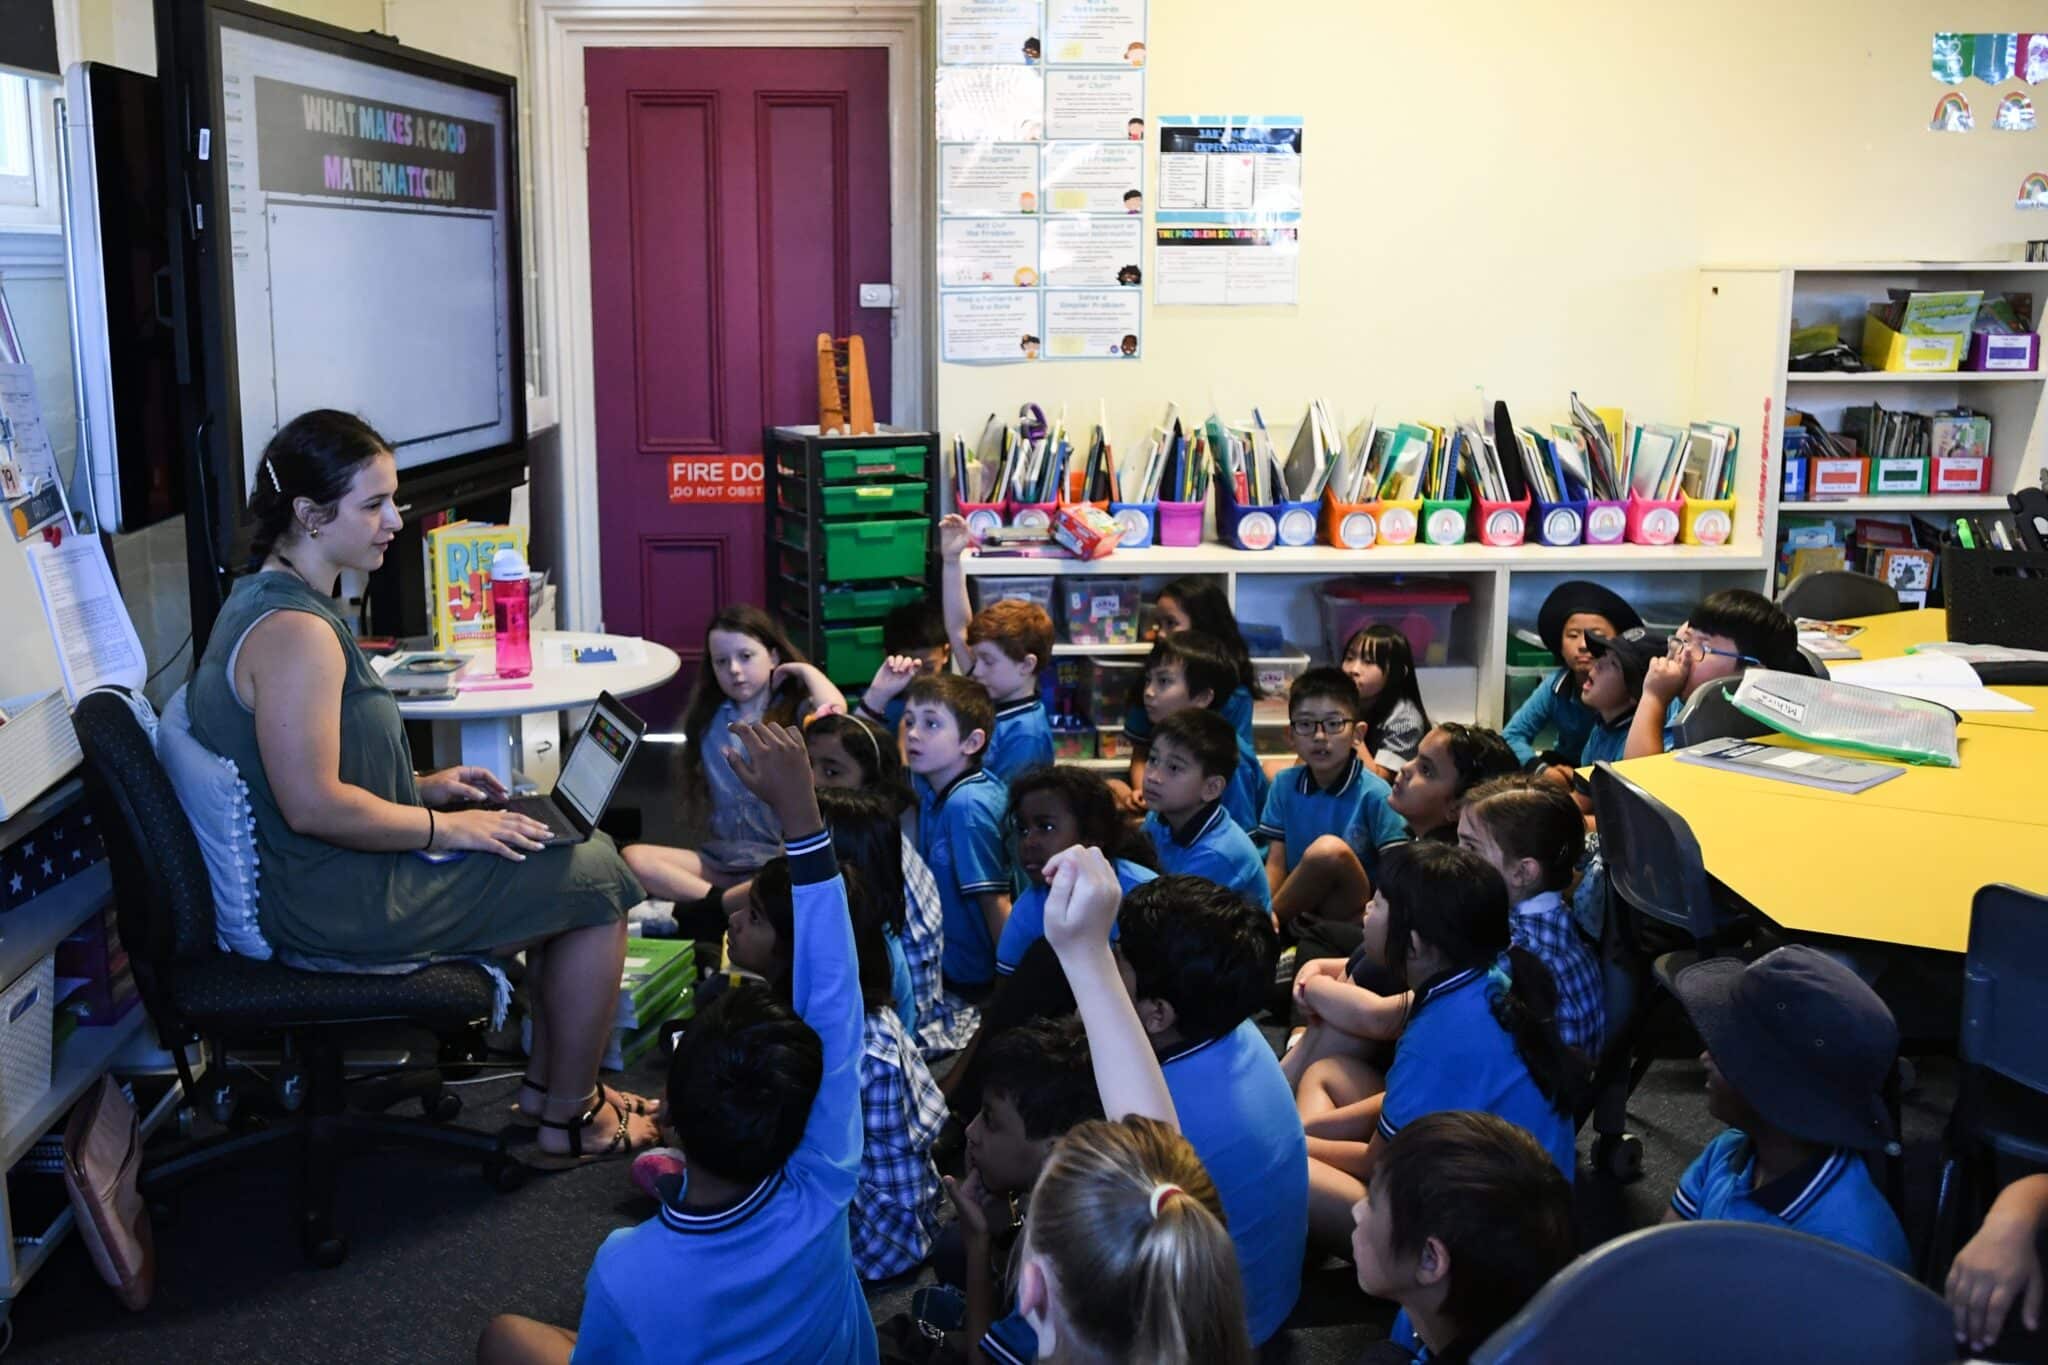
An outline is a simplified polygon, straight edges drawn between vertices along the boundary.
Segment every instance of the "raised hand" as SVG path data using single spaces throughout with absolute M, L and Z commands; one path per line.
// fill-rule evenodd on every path
M 1061 850 L 1048 860 L 1043 871 L 1049 887 L 1044 910 L 1045 935 L 1057 954 L 1063 958 L 1074 949 L 1106 945 L 1121 901 L 1121 890 L 1113 867 L 1099 848 L 1074 846 Z
M 730 766 L 743 785 L 776 813 L 786 837 L 809 834 L 822 828 L 807 751 L 801 732 L 794 727 L 758 722 L 737 722 L 728 727 L 740 744 L 730 755 Z

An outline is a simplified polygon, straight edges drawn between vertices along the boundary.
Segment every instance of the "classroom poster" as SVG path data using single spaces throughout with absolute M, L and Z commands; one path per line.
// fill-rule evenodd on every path
M 1029 143 L 967 143 L 941 145 L 939 157 L 939 208 L 942 215 L 972 216 L 1030 214 L 1039 211 L 1040 175 L 1038 145 Z
M 941 220 L 939 242 L 940 286 L 950 288 L 1033 288 L 1039 284 L 1039 223 L 1028 218 L 954 218 Z
M 935 83 L 935 118 L 940 142 L 1036 142 L 1043 136 L 1045 109 L 1044 74 L 1031 66 L 986 66 L 939 67 Z
M 1053 70 L 1046 73 L 1045 92 L 1044 136 L 1051 139 L 1102 140 L 1121 139 L 1143 143 L 1145 74 L 1136 70 Z
M 942 291 L 940 303 L 941 360 L 949 363 L 999 363 L 1038 359 L 1042 347 L 1041 292 L 1019 289 L 1006 291 Z
M 1142 291 L 1134 289 L 1112 290 L 1048 290 L 1045 294 L 1045 354 L 1051 359 L 1092 359 L 1137 358 L 1141 353 Z
M 1036 62 L 1040 52 L 1040 13 L 1038 0 L 938 0 L 938 16 L 940 61 L 945 64 Z
M 1064 142 L 1048 144 L 1044 147 L 1042 208 L 1049 213 L 1074 213 L 1142 215 L 1144 206 L 1144 143 L 1123 142 Z
M 1146 55 L 1146 0 L 1048 0 L 1044 46 L 1052 63 L 1144 66 Z
M 1137 287 L 1142 284 L 1143 226 L 1140 218 L 1124 216 L 1070 216 L 1050 219 L 1045 223 L 1042 250 L 1044 283 L 1050 288 L 1083 287 Z
M 1303 197 L 1303 120 L 1294 116 L 1164 115 L 1158 121 L 1159 171 L 1154 200 L 1156 225 L 1152 276 L 1155 302 L 1168 306 L 1296 306 Z

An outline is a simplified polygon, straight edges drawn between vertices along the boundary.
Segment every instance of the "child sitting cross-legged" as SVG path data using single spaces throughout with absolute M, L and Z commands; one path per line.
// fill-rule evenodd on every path
M 1874 991 L 1849 969 L 1806 944 L 1775 949 L 1747 965 L 1735 957 L 1699 961 L 1677 973 L 1675 990 L 1703 1041 L 1708 1111 L 1730 1127 L 1713 1139 L 1681 1177 L 1664 1220 L 1725 1219 L 1786 1227 L 1840 1243 L 1904 1270 L 1909 1269 L 1908 1245 L 1896 1215 L 1872 1179 L 1863 1156 L 1895 1141 L 1883 1091 L 1896 1061 L 1898 1033 L 1893 1017 Z
M 1408 839 L 1407 827 L 1389 805 L 1390 787 L 1355 754 L 1353 742 L 1362 706 L 1353 680 L 1334 667 L 1308 669 L 1289 689 L 1289 743 L 1303 762 L 1278 774 L 1269 790 L 1259 832 L 1267 838 L 1266 869 L 1277 919 L 1285 935 L 1297 921 L 1344 917 L 1356 921 L 1381 849 Z M 1326 879 L 1313 875 L 1297 880 L 1292 875 L 1313 849 L 1323 857 L 1348 852 L 1359 864 L 1366 882 L 1348 887 L 1341 901 L 1333 905 Z
M 1389 1141 L 1352 1213 L 1351 1250 L 1360 1289 L 1399 1304 L 1403 1310 L 1390 1335 L 1399 1345 L 1419 1344 L 1418 1361 L 1463 1362 L 1574 1257 L 1575 1245 L 1570 1188 L 1549 1154 L 1527 1131 L 1490 1113 L 1445 1110 L 1418 1118 Z
M 1083 1122 L 1055 1143 L 1037 1177 L 1016 1256 L 1014 1311 L 981 1334 L 969 1359 L 1007 1364 L 1032 1360 L 1202 1362 L 1242 1365 L 1251 1358 L 1239 1261 L 1232 1247 L 1247 1235 L 1238 1223 L 1261 1197 L 1285 1204 L 1290 1192 L 1284 1179 L 1261 1191 L 1240 1190 L 1231 1234 L 1223 1224 L 1232 1193 L 1211 1180 L 1225 1151 L 1201 1160 L 1202 1140 L 1175 1132 L 1181 1116 L 1197 1104 L 1227 1110 L 1245 1094 L 1213 1085 L 1206 1094 L 1176 1091 L 1172 1058 L 1156 1055 L 1162 1020 L 1171 1028 L 1171 1008 L 1146 995 L 1143 968 L 1138 990 L 1128 993 L 1108 937 L 1121 899 L 1115 871 L 1099 849 L 1070 847 L 1051 861 L 1045 932 L 1068 978 L 1088 1039 L 1090 1060 L 1106 1120 Z M 973 1285 L 986 1283 L 988 1244 L 979 1203 L 959 1200 Z M 1269 1278 L 1285 1270 L 1298 1283 L 1302 1248 L 1270 1245 Z M 1157 883 L 1140 888 L 1123 908 L 1147 924 L 1126 923 L 1125 938 L 1156 932 L 1142 902 Z M 1233 916 L 1243 927 L 1257 926 L 1253 914 L 1236 902 Z M 989 1311 L 986 1302 L 970 1308 L 970 1327 L 979 1327 Z
M 1378 891 L 1367 912 L 1362 948 L 1411 991 L 1410 997 L 1373 997 L 1381 1037 L 1392 1028 L 1400 1038 L 1384 1080 L 1375 1067 L 1353 1055 L 1326 1055 L 1303 1070 L 1296 1097 L 1310 1139 L 1310 1225 L 1320 1245 L 1339 1248 L 1350 1235 L 1350 1216 L 1383 1146 L 1416 1118 L 1443 1109 L 1474 1109 L 1496 1114 L 1530 1130 L 1569 1180 L 1575 1166 L 1574 1113 L 1588 1074 L 1583 1058 L 1559 1040 L 1554 1026 L 1555 984 L 1540 958 L 1510 942 L 1508 892 L 1499 872 L 1475 853 L 1435 841 L 1419 841 L 1388 851 Z M 1316 1020 L 1321 983 L 1311 982 L 1303 1005 Z M 1364 1032 L 1366 1021 L 1346 1020 L 1347 1027 Z
M 724 993 L 691 1022 L 670 1063 L 666 1104 L 688 1167 L 654 1219 L 606 1238 L 587 1277 L 578 1332 L 511 1316 L 493 1319 L 478 1342 L 480 1362 L 568 1361 L 574 1351 L 593 1361 L 671 1360 L 679 1349 L 704 1360 L 877 1361 L 877 1339 L 854 1267 L 847 1211 L 859 1191 L 863 1000 L 849 899 L 816 804 L 803 738 L 790 727 L 735 725 L 732 771 L 747 790 L 769 805 L 785 835 L 792 901 L 789 1004 L 765 983 L 740 983 Z
M 1204 877 L 1237 893 L 1270 917 L 1271 892 L 1264 864 L 1246 831 L 1226 814 L 1221 803 L 1239 764 L 1237 738 L 1230 724 L 1215 712 L 1199 708 L 1181 710 L 1163 719 L 1155 732 L 1144 774 L 1145 829 L 1152 840 L 1162 871 Z
M 919 803 L 918 850 L 937 883 L 943 912 L 943 977 L 946 990 L 970 1004 L 982 1004 L 995 984 L 995 944 L 1000 940 L 1011 906 L 1011 878 L 1006 841 L 1007 792 L 1000 781 L 981 770 L 981 761 L 994 721 L 988 692 L 980 683 L 955 673 L 918 677 L 908 689 L 903 740 L 906 765 L 913 774 Z
M 1162 635 L 1155 643 L 1146 663 L 1141 697 L 1149 728 L 1143 742 L 1133 738 L 1132 786 L 1145 792 L 1153 747 L 1166 720 L 1188 710 L 1204 710 L 1219 713 L 1238 676 L 1226 647 L 1215 638 L 1191 630 Z M 1220 799 L 1223 811 L 1249 835 L 1256 836 L 1269 782 L 1251 742 L 1233 727 L 1235 761 Z

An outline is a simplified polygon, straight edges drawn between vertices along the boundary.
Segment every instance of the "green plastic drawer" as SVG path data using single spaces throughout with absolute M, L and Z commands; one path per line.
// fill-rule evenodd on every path
M 877 620 L 899 607 L 919 602 L 926 596 L 924 587 L 911 585 L 871 588 L 838 588 L 822 590 L 819 594 L 819 619 L 825 622 L 863 621 Z
M 918 482 L 868 483 L 825 487 L 820 492 L 820 514 L 827 519 L 880 515 L 925 515 L 928 483 Z M 807 507 L 808 492 L 800 481 L 786 480 L 780 486 L 782 504 L 800 512 Z
M 826 450 L 821 452 L 822 476 L 825 482 L 848 482 L 873 478 L 925 478 L 927 462 L 927 448 L 921 445 L 893 447 L 874 447 Z
M 826 524 L 821 527 L 824 582 L 895 577 L 923 577 L 930 525 L 924 517 L 915 517 Z M 782 540 L 800 551 L 808 550 L 806 526 L 794 520 L 784 520 Z
M 830 680 L 837 685 L 865 685 L 871 681 L 884 659 L 883 628 L 878 625 L 835 626 L 821 629 L 821 666 Z

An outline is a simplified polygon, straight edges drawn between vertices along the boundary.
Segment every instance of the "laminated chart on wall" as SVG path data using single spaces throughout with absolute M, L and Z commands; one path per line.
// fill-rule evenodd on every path
M 1158 119 L 1159 170 L 1155 196 L 1154 299 L 1159 305 L 1295 305 L 1298 301 L 1298 269 L 1303 197 L 1303 120 L 1297 116 L 1165 115 Z
M 1142 350 L 1147 6 L 1144 0 L 938 0 L 938 69 L 935 86 L 938 168 L 941 360 L 950 363 L 1015 363 L 1028 360 L 1129 358 Z

